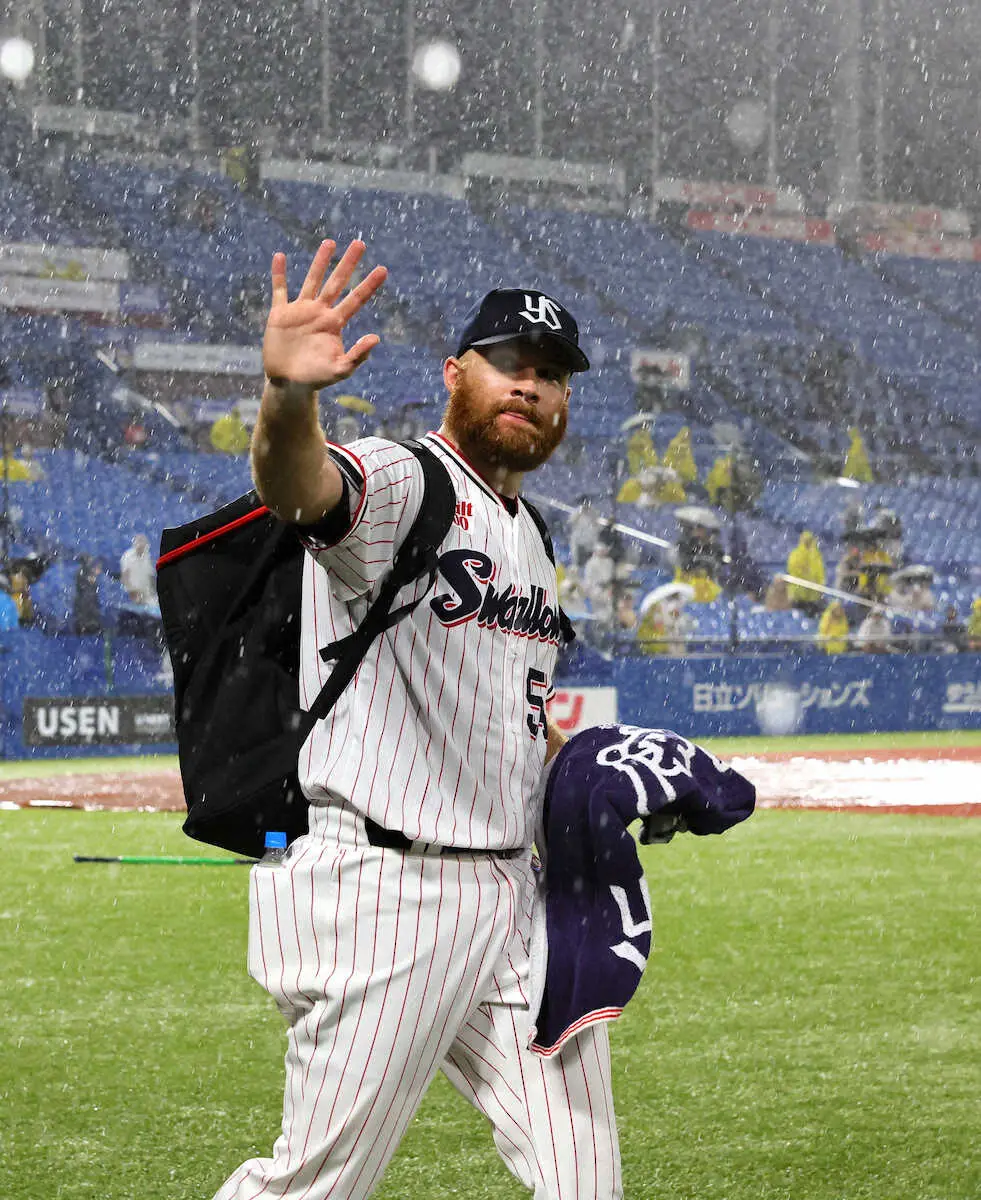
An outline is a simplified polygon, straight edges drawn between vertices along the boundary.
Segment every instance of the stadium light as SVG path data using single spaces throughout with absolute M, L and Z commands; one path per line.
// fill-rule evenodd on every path
M 0 73 L 16 84 L 23 84 L 30 75 L 35 65 L 35 53 L 33 45 L 23 37 L 16 36 L 5 39 L 0 45 Z

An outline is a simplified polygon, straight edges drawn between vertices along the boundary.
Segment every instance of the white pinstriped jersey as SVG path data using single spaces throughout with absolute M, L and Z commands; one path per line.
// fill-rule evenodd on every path
M 559 638 L 556 576 L 535 523 L 522 505 L 515 514 L 442 436 L 430 433 L 424 440 L 447 465 L 457 496 L 455 519 L 439 550 L 440 571 L 437 583 L 409 616 L 377 639 L 331 714 L 314 728 L 300 752 L 299 777 L 305 793 L 315 805 L 339 797 L 381 825 L 425 842 L 483 849 L 513 848 L 530 845 L 536 814 L 529 810 L 544 764 L 546 741 L 544 701 L 551 688 Z M 422 469 L 412 452 L 387 440 L 366 437 L 332 453 L 351 484 L 352 523 L 348 532 L 331 547 L 309 539 L 304 571 L 300 685 L 302 706 L 309 707 L 330 671 L 318 650 L 355 629 L 418 511 L 423 493 Z M 426 589 L 423 579 L 401 592 L 395 606 Z

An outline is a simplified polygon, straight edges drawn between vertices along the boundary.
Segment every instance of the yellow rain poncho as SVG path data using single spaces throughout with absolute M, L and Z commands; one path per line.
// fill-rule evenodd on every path
M 212 426 L 210 436 L 211 443 L 215 450 L 226 454 L 239 455 L 245 452 L 249 445 L 250 439 L 249 430 L 237 412 L 231 412 L 217 419 Z
M 710 499 L 713 504 L 719 503 L 719 491 L 731 487 L 732 475 L 732 461 L 730 455 L 724 455 L 715 460 L 706 478 L 705 483 Z
M 683 426 L 671 440 L 664 454 L 664 465 L 675 470 L 682 484 L 695 482 L 697 478 L 697 470 L 691 447 L 691 433 L 688 426 Z
M 644 468 L 659 466 L 658 456 L 654 446 L 649 428 L 642 426 L 631 434 L 626 446 L 628 469 L 631 477 L 639 475 Z
M 848 431 L 851 441 L 842 470 L 842 477 L 853 479 L 859 482 L 868 483 L 873 482 L 873 476 L 860 431 L 857 427 L 851 426 Z
M 787 562 L 787 574 L 824 586 L 826 580 L 825 565 L 814 534 L 805 530 L 801 535 L 798 545 L 790 552 Z M 802 586 L 791 583 L 787 586 L 791 605 L 812 604 L 820 600 L 820 593 Z
M 847 639 L 849 631 L 849 624 L 843 606 L 837 601 L 830 604 L 823 613 L 820 619 L 818 629 L 818 638 L 822 650 L 829 654 L 840 654 L 845 652 L 848 647 Z

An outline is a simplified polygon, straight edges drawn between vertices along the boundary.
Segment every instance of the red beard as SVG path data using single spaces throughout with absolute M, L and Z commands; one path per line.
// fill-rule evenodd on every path
M 444 420 L 461 452 L 468 458 L 510 471 L 525 472 L 536 469 L 548 459 L 565 435 L 569 409 L 565 403 L 553 419 L 544 423 L 535 407 L 515 399 L 504 401 L 487 411 L 480 411 L 478 405 L 473 403 L 473 392 L 464 372 L 450 393 Z M 503 412 L 514 412 L 525 418 L 528 424 L 498 422 L 497 418 Z

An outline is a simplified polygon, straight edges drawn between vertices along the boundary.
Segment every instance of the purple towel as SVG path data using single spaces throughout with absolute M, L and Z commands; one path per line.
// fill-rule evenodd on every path
M 721 833 L 751 815 L 756 801 L 754 785 L 704 750 L 671 731 L 620 725 L 591 727 L 571 738 L 556 756 L 544 794 L 545 919 L 547 950 L 543 995 L 530 1048 L 544 1056 L 556 1052 L 568 1038 L 594 1021 L 615 1019 L 636 990 L 651 947 L 651 916 L 649 895 L 630 826 L 638 818 L 646 822 L 640 839 L 668 841 L 676 830 L 698 834 Z

